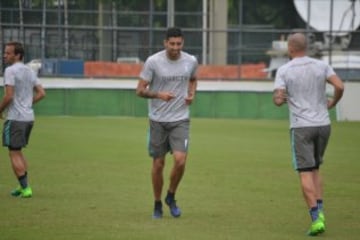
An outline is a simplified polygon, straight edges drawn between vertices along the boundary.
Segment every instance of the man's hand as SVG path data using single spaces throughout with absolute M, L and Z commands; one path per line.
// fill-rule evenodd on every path
M 188 95 L 185 99 L 185 101 L 187 105 L 191 105 L 192 102 L 194 98 L 194 96 L 195 95 L 192 94 Z
M 285 89 L 275 89 L 273 95 L 273 101 L 275 105 L 280 106 L 285 103 L 287 102 L 287 94 Z
M 158 98 L 164 101 L 169 101 L 173 99 L 174 97 L 175 99 L 175 95 L 171 92 L 158 92 L 157 94 L 157 98 Z

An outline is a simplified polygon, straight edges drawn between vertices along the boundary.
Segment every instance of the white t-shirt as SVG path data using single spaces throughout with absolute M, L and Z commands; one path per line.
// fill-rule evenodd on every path
M 160 122 L 172 122 L 190 118 L 189 117 L 189 106 L 185 104 L 185 99 L 188 95 L 189 80 L 195 76 L 198 63 L 195 57 L 185 52 L 181 52 L 180 58 L 174 61 L 169 59 L 166 55 L 166 51 L 164 50 L 150 56 L 146 61 L 140 74 L 140 78 L 149 82 L 149 90 L 157 92 L 162 91 L 171 91 L 175 96 L 175 98 L 167 102 L 160 99 L 149 99 L 149 119 Z
M 327 79 L 335 73 L 331 66 L 324 62 L 310 57 L 305 56 L 301 57 L 295 58 L 279 68 L 276 75 L 274 87 L 276 89 L 286 89 L 288 97 L 287 102 L 290 113 L 290 128 L 308 127 L 315 126 L 323 126 L 331 124 L 327 107 L 326 84 Z
M 4 86 L 8 85 L 14 87 L 14 97 L 12 101 L 5 111 L 6 113 L 6 119 L 10 120 L 25 121 L 34 121 L 34 112 L 32 108 L 33 96 L 34 87 L 41 84 L 40 81 L 32 70 L 21 62 L 17 62 L 10 66 L 5 69 L 4 76 Z

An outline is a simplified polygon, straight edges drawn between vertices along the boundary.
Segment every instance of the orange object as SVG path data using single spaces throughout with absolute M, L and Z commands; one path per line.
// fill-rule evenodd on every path
M 266 68 L 266 63 L 258 63 L 256 64 L 228 65 L 199 65 L 198 69 L 197 74 L 198 79 L 215 80 L 228 80 L 251 79 L 264 79 L 267 77 L 267 73 L 262 70 Z M 143 64 L 119 63 L 99 61 L 88 61 L 84 63 L 84 77 L 125 77 L 138 78 Z

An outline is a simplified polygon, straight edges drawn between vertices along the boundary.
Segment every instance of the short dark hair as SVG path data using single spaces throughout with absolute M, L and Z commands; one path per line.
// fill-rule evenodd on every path
M 20 56 L 20 60 L 23 60 L 24 54 L 24 48 L 22 44 L 22 43 L 16 41 L 12 41 L 7 43 L 6 42 L 6 46 L 14 46 L 14 54 L 17 55 L 19 54 Z
M 166 39 L 168 39 L 172 37 L 183 37 L 183 34 L 181 29 L 177 27 L 170 27 L 172 28 L 168 28 L 166 34 Z

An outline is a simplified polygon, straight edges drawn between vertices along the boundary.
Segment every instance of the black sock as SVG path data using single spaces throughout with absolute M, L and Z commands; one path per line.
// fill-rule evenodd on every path
M 322 199 L 318 199 L 317 202 L 317 204 L 319 211 L 323 211 L 323 200 Z
M 27 172 L 25 172 L 25 174 L 19 177 L 18 176 L 18 180 L 20 184 L 20 185 L 23 189 L 27 187 L 28 186 L 27 177 Z
M 316 206 L 317 207 L 312 207 L 309 211 L 312 221 L 315 221 L 318 217 L 318 207 Z
M 162 203 L 159 199 L 158 201 L 156 200 L 154 204 L 154 208 L 157 209 L 161 209 L 162 207 Z
M 171 193 L 169 190 L 167 193 L 167 198 L 166 196 L 167 199 L 174 200 L 175 196 L 175 193 Z

